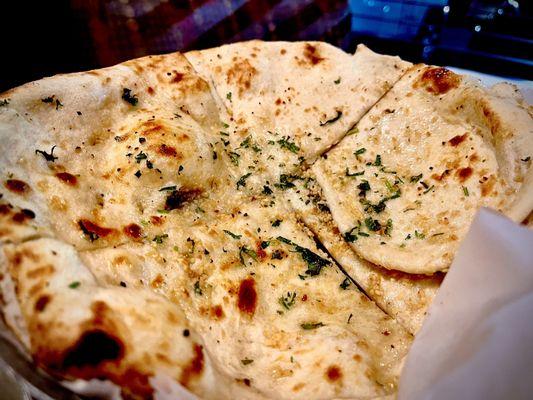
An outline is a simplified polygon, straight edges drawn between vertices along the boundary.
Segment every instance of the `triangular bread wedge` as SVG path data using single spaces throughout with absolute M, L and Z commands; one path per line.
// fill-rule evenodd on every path
M 532 183 L 523 184 L 531 163 L 533 148 L 533 127 L 530 110 L 511 86 L 487 90 L 475 82 L 439 67 L 420 65 L 413 67 L 357 125 L 354 131 L 312 166 L 338 228 L 355 251 L 363 258 L 386 268 L 412 273 L 430 274 L 448 269 L 458 246 L 464 236 L 477 209 L 482 205 L 513 215 L 512 209 L 519 209 L 518 221 L 526 217 L 532 204 L 523 206 L 529 197 L 519 194 Z

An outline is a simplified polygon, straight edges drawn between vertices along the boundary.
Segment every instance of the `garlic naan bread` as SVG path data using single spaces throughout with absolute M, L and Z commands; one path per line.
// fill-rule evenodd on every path
M 342 107 L 334 119 L 318 111 L 319 99 L 312 105 L 294 76 L 288 86 L 299 87 L 294 108 L 310 107 L 313 120 L 289 126 L 294 111 L 284 96 L 285 131 L 271 134 L 263 128 L 259 138 L 235 134 L 241 124 L 220 107 L 220 97 L 181 53 L 143 58 L 101 70 L 46 78 L 0 95 L 0 136 L 7 151 L 1 152 L 2 186 L 0 202 L 0 261 L 3 316 L 39 367 L 59 380 L 105 380 L 117 386 L 124 398 L 153 398 L 162 382 L 184 388 L 205 399 L 328 398 L 369 398 L 394 394 L 403 360 L 413 336 L 360 291 L 317 244 L 312 233 L 293 216 L 284 199 L 285 189 L 296 179 L 305 156 L 309 161 L 339 140 L 400 76 L 407 65 L 396 58 L 375 55 L 363 47 L 359 59 L 321 43 L 275 44 L 252 43 L 266 53 L 292 47 L 291 55 L 315 78 L 339 88 L 348 84 L 331 108 Z M 231 58 L 248 53 L 250 44 L 233 45 Z M 277 175 L 267 175 L 273 153 L 279 168 Z M 275 60 L 264 58 L 263 72 L 275 69 Z M 257 188 L 251 186 L 252 173 L 265 183 Z M 348 64 L 339 69 L 334 57 Z M 270 126 L 279 129 L 269 111 Z M 314 135 L 310 145 L 305 145 L 307 134 Z M 258 141 L 273 150 L 258 149 Z M 355 102 L 341 100 L 350 93 Z M 227 101 L 240 98 L 237 90 Z
M 511 215 L 518 208 L 518 223 L 531 211 L 531 197 L 521 195 L 519 191 L 528 190 L 529 185 L 523 183 L 530 167 L 533 150 L 533 127 L 530 108 L 511 86 L 486 89 L 474 82 L 440 67 L 419 65 L 413 67 L 357 125 L 340 143 L 312 166 L 336 223 L 344 238 L 361 257 L 383 267 L 411 273 L 430 274 L 448 269 L 458 246 L 467 231 L 477 209 L 483 205 Z
M 220 130 L 220 139 L 235 167 L 236 178 L 246 176 L 246 188 L 249 192 L 286 184 L 290 174 L 300 169 L 303 164 L 310 164 L 321 154 L 340 140 L 379 98 L 383 96 L 401 76 L 410 64 L 395 57 L 379 55 L 360 45 L 354 55 L 348 54 L 326 43 L 318 42 L 271 42 L 249 41 L 206 50 L 189 52 L 184 54 L 201 76 L 209 83 L 219 106 L 224 125 Z
M 365 260 L 358 255 L 342 236 L 332 217 L 321 190 L 312 172 L 309 170 L 303 175 L 306 179 L 295 181 L 295 187 L 288 190 L 285 197 L 297 216 L 313 233 L 327 251 L 349 276 L 381 309 L 394 318 L 412 334 L 416 334 L 421 327 L 429 307 L 443 279 L 443 274 L 439 273 L 430 276 L 418 274 L 411 274 L 386 269 Z M 351 281 L 346 281 L 344 287 L 349 287 Z

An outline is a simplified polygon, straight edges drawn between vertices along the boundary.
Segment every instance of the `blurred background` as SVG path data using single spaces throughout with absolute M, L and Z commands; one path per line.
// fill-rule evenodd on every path
M 3 55 L 0 65 L 0 91 L 46 76 L 107 66 L 143 55 L 200 49 L 253 38 L 268 40 L 323 40 L 351 52 L 361 41 L 377 52 L 399 55 L 408 61 L 453 66 L 508 77 L 533 79 L 533 0 L 398 0 L 394 1 L 366 0 L 332 1 L 314 0 L 55 0 L 51 1 L 4 1 L 0 15 Z

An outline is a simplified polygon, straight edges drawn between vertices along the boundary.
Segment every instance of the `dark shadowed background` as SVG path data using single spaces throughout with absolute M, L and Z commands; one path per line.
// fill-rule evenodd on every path
M 510 77 L 533 79 L 533 0 L 398 0 L 394 1 L 366 0 L 332 1 L 316 0 L 80 0 L 23 1 L 5 1 L 0 15 L 3 49 L 0 67 L 0 91 L 33 80 L 58 73 L 84 70 L 106 66 L 144 55 L 205 48 L 252 38 L 268 40 L 323 40 L 352 52 L 357 43 L 363 42 L 375 51 L 399 55 L 410 61 L 450 65 Z

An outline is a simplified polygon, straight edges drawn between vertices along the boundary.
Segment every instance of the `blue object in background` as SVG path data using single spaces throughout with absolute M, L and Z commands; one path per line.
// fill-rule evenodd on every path
M 409 40 L 413 39 L 418 35 L 424 19 L 428 11 L 432 8 L 438 7 L 442 8 L 448 5 L 448 0 L 392 1 L 370 0 L 349 0 L 349 7 L 352 15 L 351 26 L 352 32 L 360 34 L 368 34 L 376 37 Z

